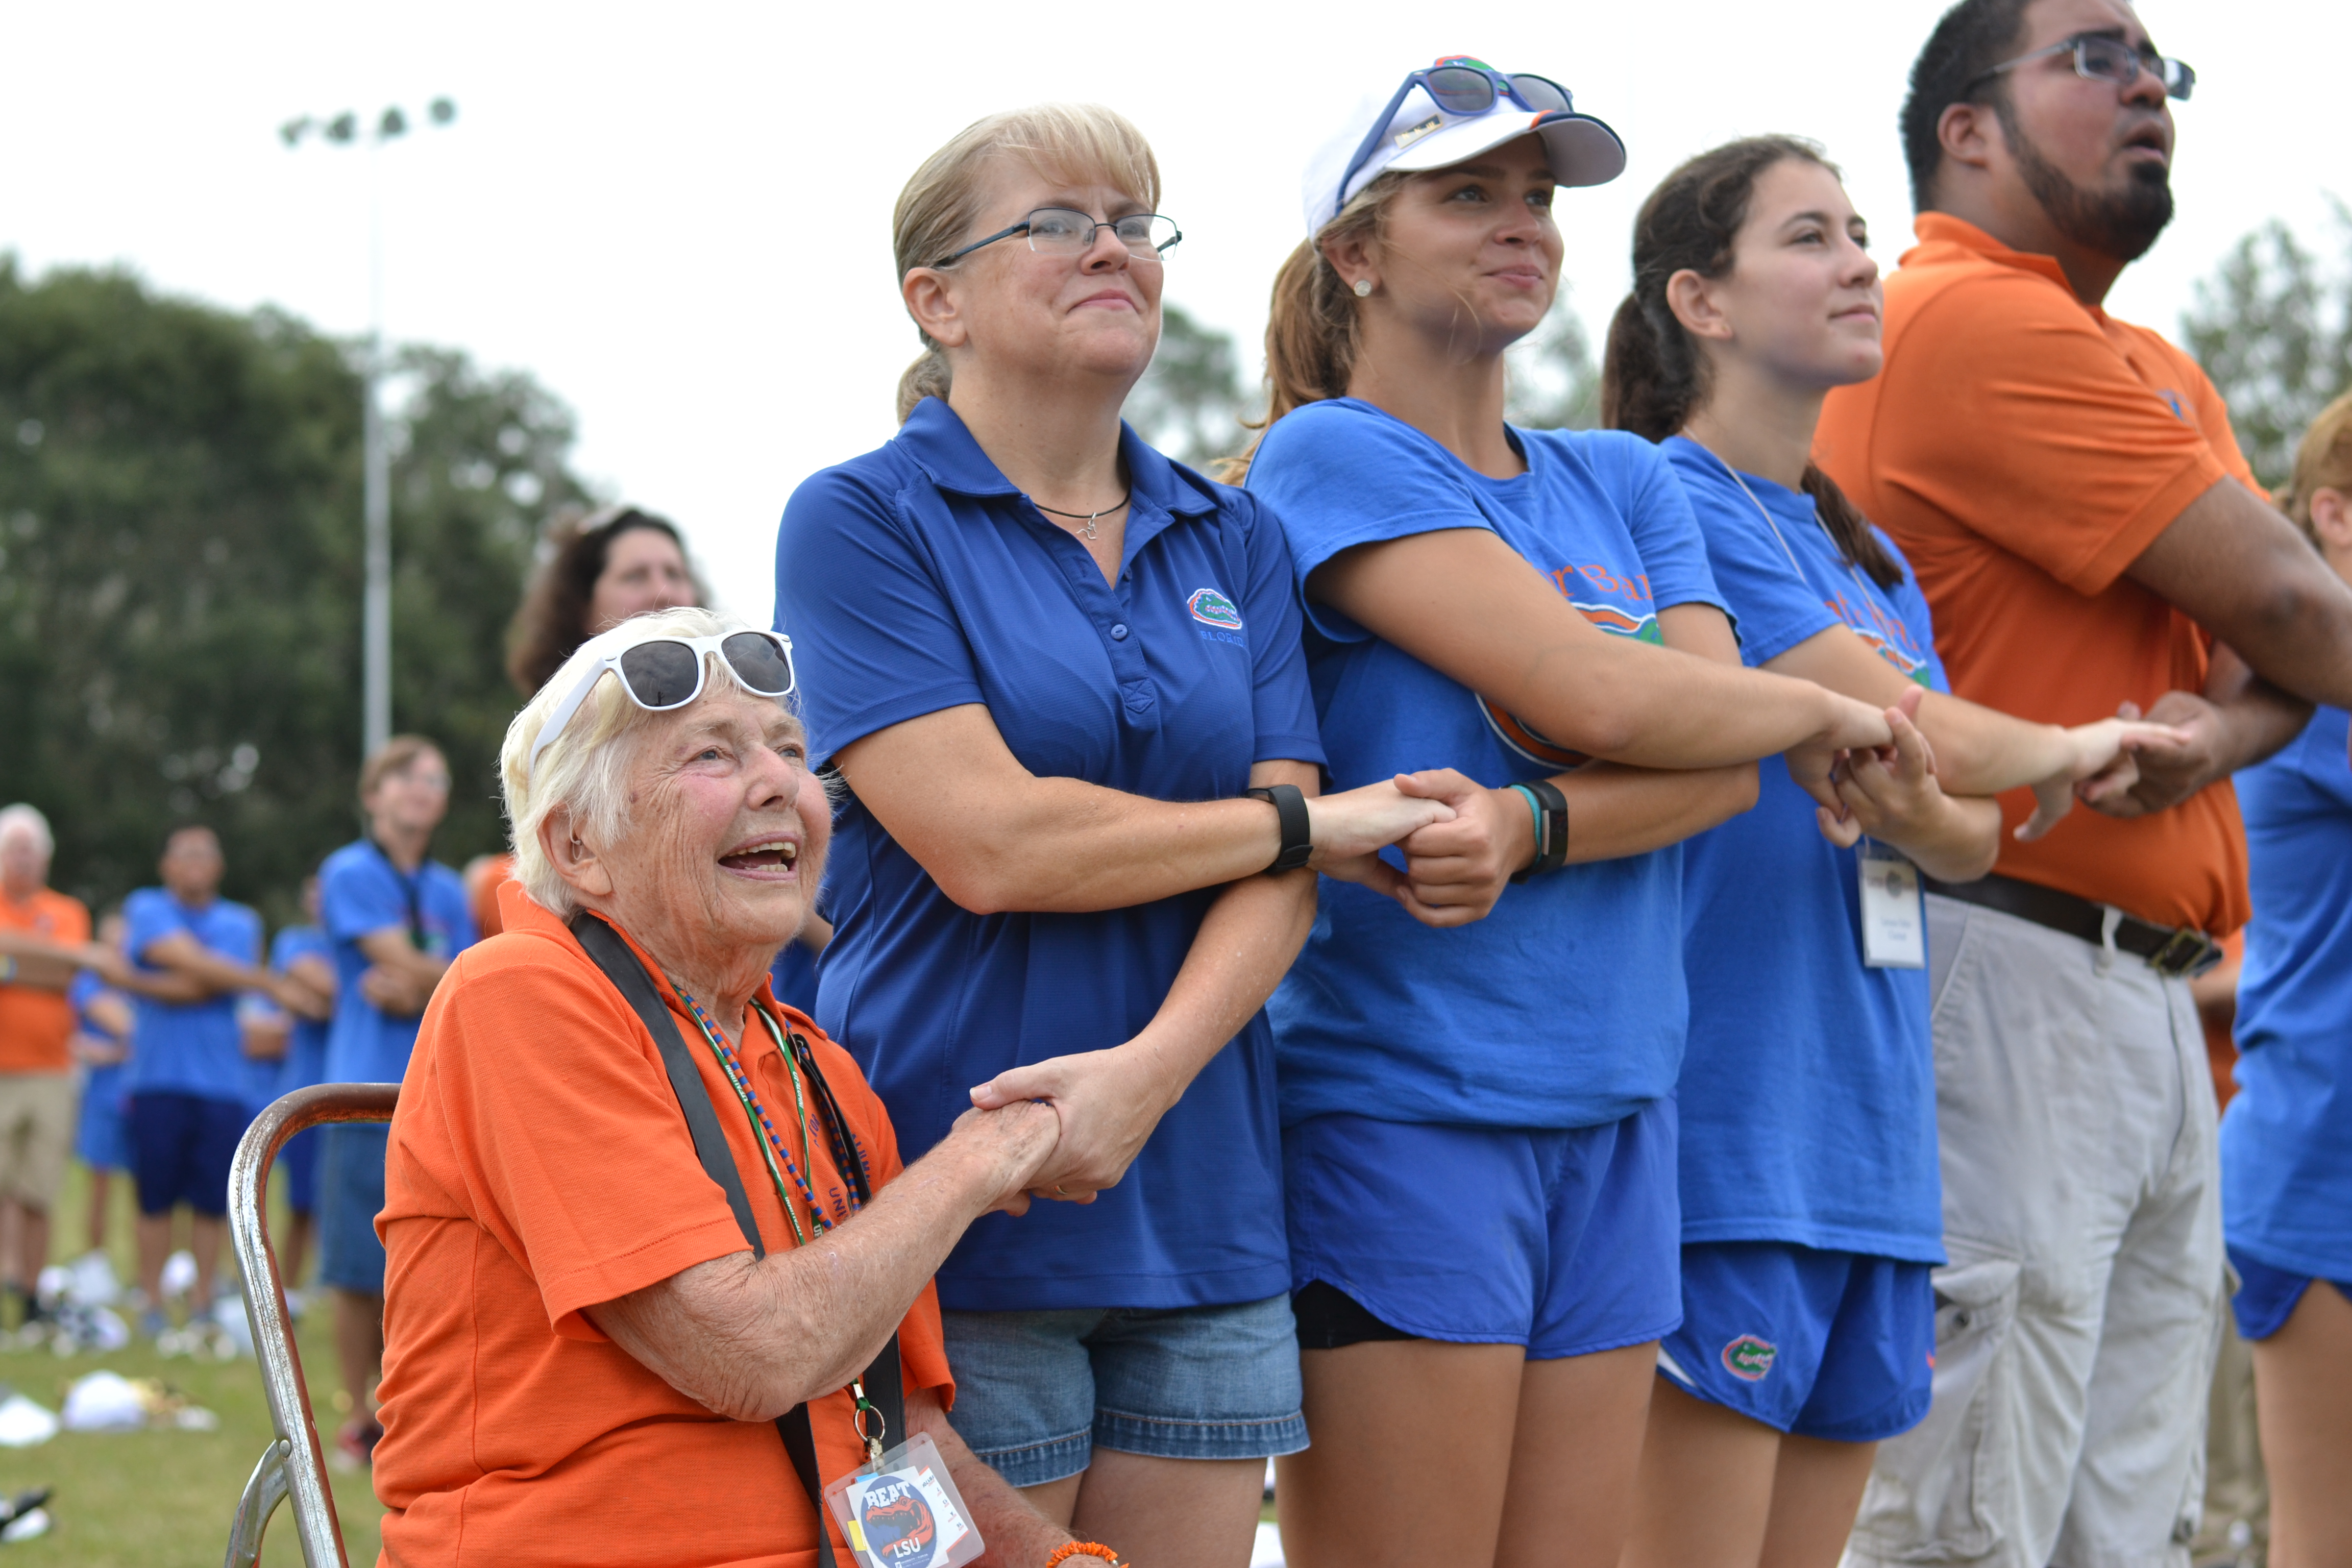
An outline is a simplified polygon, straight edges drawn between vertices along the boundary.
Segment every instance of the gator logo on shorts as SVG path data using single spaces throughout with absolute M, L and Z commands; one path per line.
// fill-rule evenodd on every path
M 1188 601 L 1188 608 L 1193 618 L 1208 626 L 1230 631 L 1239 631 L 1244 624 L 1240 612 L 1232 600 L 1214 588 L 1202 588 L 1192 593 Z
M 1721 1352 L 1721 1363 L 1732 1375 L 1747 1382 L 1759 1382 L 1769 1373 L 1777 1356 L 1777 1348 L 1769 1342 L 1751 1334 L 1743 1334 L 1727 1342 Z
M 892 1475 L 866 1487 L 859 1510 L 866 1548 L 872 1560 L 898 1568 L 925 1568 L 933 1561 L 938 1544 L 938 1525 L 929 1506 L 910 1478 Z

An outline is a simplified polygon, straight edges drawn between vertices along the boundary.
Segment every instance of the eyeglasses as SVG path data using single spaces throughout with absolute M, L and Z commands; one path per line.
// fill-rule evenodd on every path
M 968 245 L 932 265 L 942 268 L 978 249 L 1013 236 L 1026 234 L 1033 252 L 1075 257 L 1091 250 L 1099 229 L 1109 228 L 1137 260 L 1159 261 L 1183 237 L 1171 219 L 1154 214 L 1135 214 L 1099 223 L 1082 212 L 1058 206 L 1034 209 L 1024 220 Z
M 2185 101 L 2190 98 L 2198 76 L 2186 62 L 2156 54 L 2153 49 L 2137 50 L 2121 39 L 2102 35 L 2087 35 L 2067 39 L 1997 65 L 1979 74 L 1968 84 L 1968 92 L 1994 77 L 2042 58 L 2072 52 L 2074 71 L 2083 79 L 2108 82 L 2125 89 L 2134 84 L 2143 69 L 2155 76 L 2169 98 Z
M 778 632 L 745 630 L 714 637 L 687 637 L 649 631 L 621 638 L 575 684 L 544 722 L 526 763 L 526 780 L 533 774 L 538 757 L 553 742 L 605 671 L 615 671 L 629 700 L 648 711 L 666 711 L 691 704 L 705 689 L 708 654 L 717 652 L 737 684 L 755 696 L 781 699 L 792 693 L 795 684 L 790 639 Z
M 1414 87 L 1423 87 L 1442 110 L 1455 115 L 1478 115 L 1490 110 L 1504 95 L 1538 113 L 1572 111 L 1572 100 L 1568 90 L 1543 76 L 1522 73 L 1505 76 L 1476 61 L 1454 60 L 1410 73 L 1378 116 L 1342 174 L 1339 184 L 1340 205 L 1344 205 L 1348 184 L 1376 153 L 1399 109 Z

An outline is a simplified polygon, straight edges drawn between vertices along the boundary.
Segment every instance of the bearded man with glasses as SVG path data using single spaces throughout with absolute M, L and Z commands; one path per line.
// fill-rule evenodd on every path
M 2246 851 L 2230 775 L 2292 740 L 2313 710 L 2352 698 L 2352 596 L 2257 491 L 2218 393 L 2186 353 L 2100 308 L 2111 286 L 2171 220 L 2172 102 L 2189 99 L 2196 73 L 2161 53 L 2123 0 L 1964 0 L 1945 15 L 1915 65 L 1902 121 L 1921 239 L 1885 284 L 1885 370 L 1874 381 L 1830 393 L 1816 443 L 1819 462 L 1901 544 L 1918 573 L 1955 693 L 2037 721 L 2069 722 L 2143 712 L 2186 733 L 2137 746 L 2137 783 L 2102 775 L 2077 786 L 2090 805 L 2032 845 L 2006 839 L 1995 874 L 1964 889 L 1927 884 L 1948 1266 L 1939 1270 L 1933 1404 L 1927 1422 L 1881 1447 L 1848 1563 L 2187 1563 L 2201 1500 L 2200 1442 L 2223 1285 L 2211 1090 L 2189 983 L 2247 915 Z

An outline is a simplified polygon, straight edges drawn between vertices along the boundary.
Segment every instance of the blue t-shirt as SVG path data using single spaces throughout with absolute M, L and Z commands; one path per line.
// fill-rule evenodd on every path
M 2321 706 L 2299 737 L 2270 759 L 2234 776 L 2247 833 L 2253 918 L 2248 931 L 2236 1022 L 2238 1091 L 2229 1107 L 2220 1134 L 2224 1228 L 2229 1244 L 2275 1268 L 2339 1281 L 2352 1279 L 2352 765 L 2347 765 L 2347 712 Z
M 126 1080 L 128 1093 L 173 1092 L 243 1105 L 249 1101 L 251 1072 L 242 1048 L 235 994 L 185 1005 L 137 996 L 132 1054 Z M 257 964 L 261 957 L 263 929 L 258 914 L 246 906 L 217 899 L 201 910 L 189 910 L 165 889 L 154 887 L 132 892 L 122 908 L 128 926 L 127 948 L 136 968 L 162 973 L 142 957 L 150 944 L 180 931 L 189 932 L 201 946 L 243 963 Z
M 286 1056 L 280 1063 L 272 1064 L 275 1073 L 271 1099 L 328 1080 L 325 1076 L 327 1044 L 332 1020 L 312 1020 L 297 1016 L 294 1020 Z M 305 956 L 317 956 L 334 965 L 334 945 L 324 931 L 315 927 L 289 927 L 278 931 L 271 947 L 270 968 L 286 973 L 294 962 Z
M 883 728 L 960 704 L 984 704 L 1012 753 L 1029 770 L 1165 801 L 1236 796 L 1258 760 L 1320 762 L 1288 556 L 1278 527 L 1254 499 L 1179 468 L 1123 430 L 1132 500 L 1119 577 L 1110 584 L 1078 540 L 1037 514 L 1001 474 L 945 403 L 925 400 L 887 446 L 803 482 L 785 510 L 777 552 L 777 622 L 793 637 L 803 701 L 818 762 Z M 974 914 L 955 904 L 851 795 L 840 808 L 824 896 L 837 931 L 819 965 L 818 1023 L 854 1053 L 887 1107 L 909 1160 L 938 1142 L 969 1104 L 968 1089 L 1013 1066 L 1122 1044 L 1160 1009 L 1218 888 L 1103 912 Z M 993 1215 L 974 1224 L 938 1274 L 949 1309 L 1167 1308 L 1262 1300 L 1288 1289 L 1270 1027 L 1262 1011 L 1202 1069 L 1118 1184 L 1088 1206 L 1041 1202 L 1023 1219 Z
M 1334 1111 L 1398 1121 L 1566 1129 L 1614 1122 L 1672 1090 L 1685 1036 L 1679 847 L 1564 868 L 1508 888 L 1486 921 L 1446 931 L 1421 925 L 1393 900 L 1358 885 L 1324 879 L 1312 935 L 1273 1001 L 1285 1124 Z M 1611 633 L 1657 642 L 1660 608 L 1719 602 L 1687 500 L 1656 448 L 1622 432 L 1512 431 L 1529 471 L 1504 481 L 1479 475 L 1420 431 L 1358 399 L 1311 403 L 1272 426 L 1257 452 L 1247 482 L 1282 518 L 1300 579 L 1351 546 L 1445 529 L 1488 529 L 1528 561 L 1587 618 Z M 1587 760 L 1328 606 L 1309 604 L 1308 658 L 1334 787 L 1344 790 L 1409 771 L 1453 767 L 1488 787 L 1557 774 Z
M 68 990 L 68 999 L 75 1013 L 76 1027 L 82 1032 L 118 1046 L 128 1046 L 131 1041 L 118 1037 L 97 1021 L 89 1012 L 89 1004 L 101 994 L 114 994 L 94 972 L 84 970 L 77 973 Z M 86 1067 L 82 1092 L 83 1104 L 102 1106 L 106 1115 L 119 1114 L 128 1061 Z M 135 998 L 125 995 L 121 999 L 133 1005 L 135 1028 Z
M 337 1006 L 329 1026 L 324 1064 L 325 1082 L 396 1082 L 403 1079 L 422 1016 L 388 1015 L 365 1001 L 356 982 L 373 963 L 358 945 L 361 937 L 391 928 L 409 931 L 415 946 L 436 958 L 452 958 L 475 942 L 476 931 L 461 877 L 448 867 L 427 859 L 413 876 L 402 873 L 378 847 L 364 838 L 335 851 L 320 867 L 322 921 L 332 946 L 338 978 Z
M 1685 1242 L 1771 1240 L 1931 1263 L 1943 1261 L 1934 1079 L 1927 971 L 1865 967 L 1861 949 L 1858 847 L 1839 849 L 1820 836 L 1812 801 L 1777 762 L 1764 763 L 1758 806 L 1685 844 L 1685 967 L 1691 1001 L 1688 1044 L 1678 1088 L 1683 1232 Z M 1906 563 L 1904 581 L 1887 590 L 1845 562 L 1806 495 L 1748 474 L 1748 499 L 1720 458 L 1679 436 L 1662 448 L 1682 478 L 1705 535 L 1715 578 L 1737 621 L 1744 662 L 1757 668 L 1830 627 L 1845 625 L 1906 677 L 1939 692 L 1949 690 L 1935 650 L 1929 608 Z

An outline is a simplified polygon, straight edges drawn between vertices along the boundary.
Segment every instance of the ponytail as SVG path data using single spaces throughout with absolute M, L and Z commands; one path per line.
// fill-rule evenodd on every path
M 1243 424 L 1257 433 L 1243 456 L 1221 461 L 1217 477 L 1230 485 L 1242 483 L 1265 432 L 1274 423 L 1306 404 L 1346 395 L 1359 347 L 1357 301 L 1327 257 L 1326 246 L 1351 238 L 1381 235 L 1389 201 L 1404 184 L 1405 174 L 1391 171 L 1375 178 L 1311 239 L 1297 246 L 1279 268 L 1273 288 L 1265 341 L 1268 405 L 1264 419 Z
M 1634 220 L 1633 288 L 1612 318 L 1605 351 L 1602 388 L 1603 424 L 1660 441 L 1681 431 L 1706 395 L 1706 361 L 1673 313 L 1665 294 L 1670 279 L 1685 269 L 1712 279 L 1727 274 L 1757 182 L 1769 169 L 1788 159 L 1806 161 L 1838 174 L 1816 144 L 1793 137 L 1772 135 L 1738 140 L 1695 157 L 1675 169 L 1646 199 Z M 1819 467 L 1809 462 L 1801 483 L 1844 559 L 1887 589 L 1904 581 L 1902 570 L 1859 510 Z
M 943 352 L 936 346 L 928 346 L 900 376 L 897 392 L 897 418 L 903 425 L 919 403 L 927 396 L 947 400 L 951 385 L 951 367 Z

